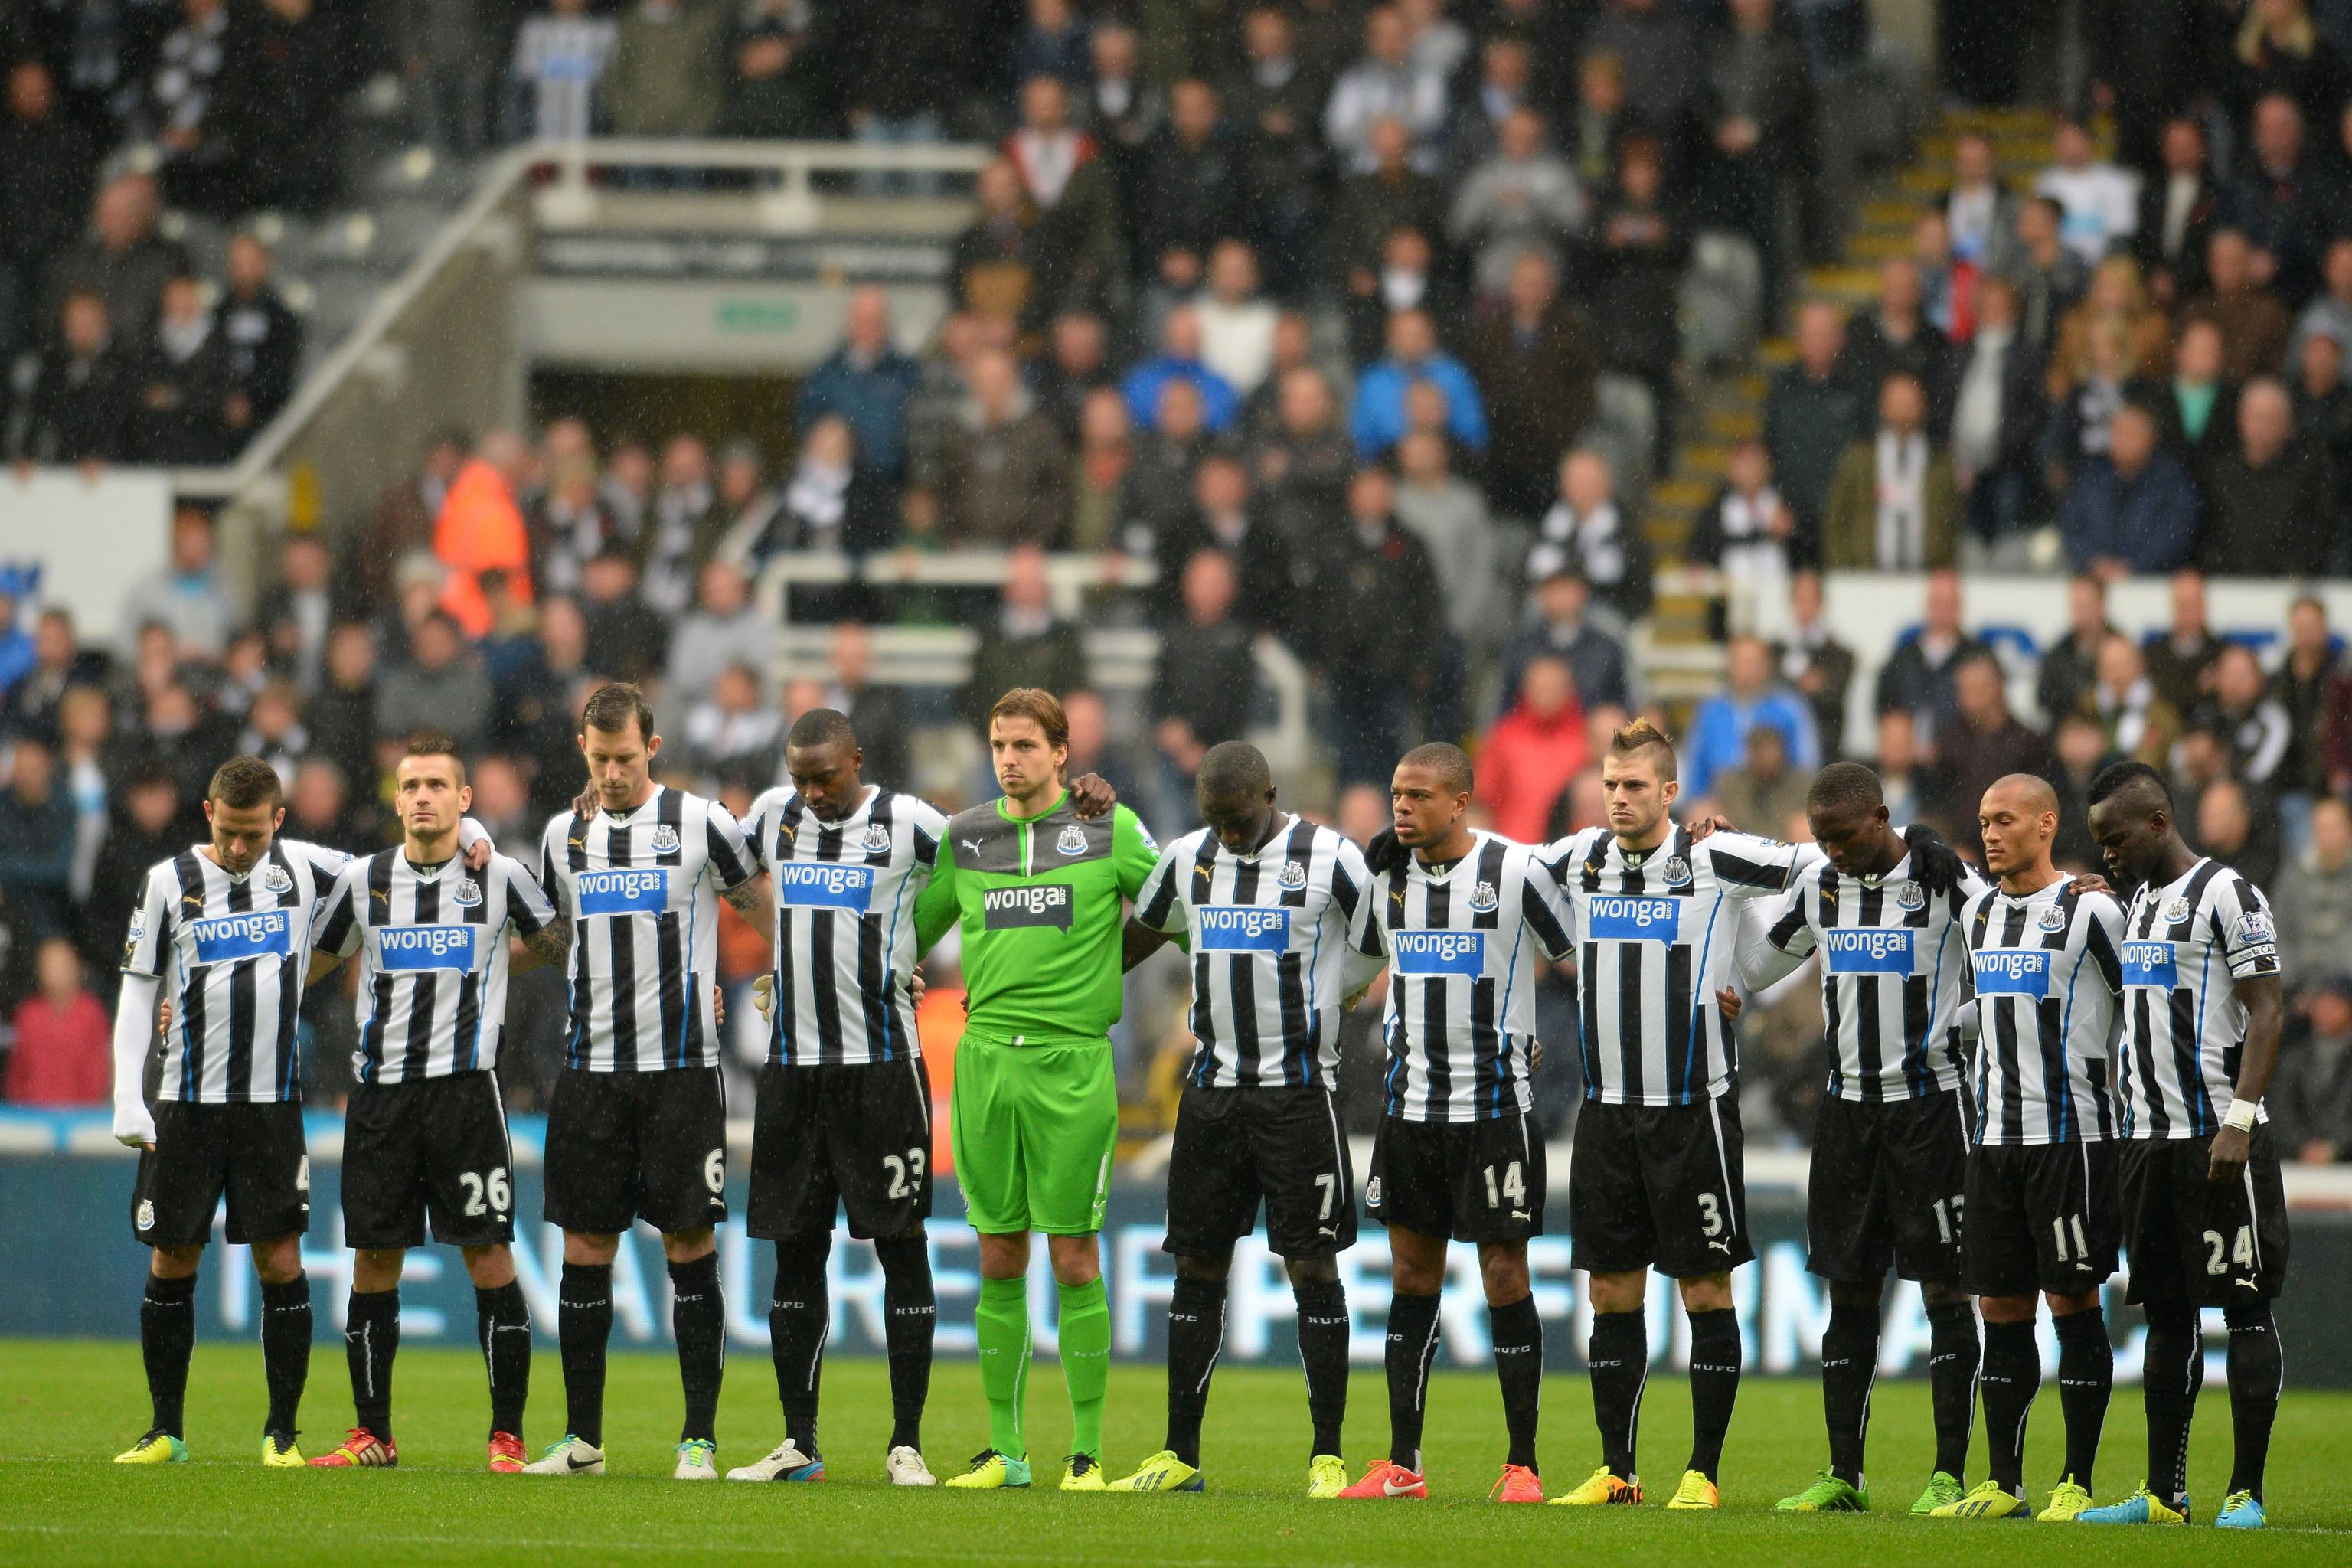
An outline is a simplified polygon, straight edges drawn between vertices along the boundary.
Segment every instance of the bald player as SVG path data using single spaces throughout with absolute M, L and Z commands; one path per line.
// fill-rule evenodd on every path
M 1984 1324 L 1982 1393 L 1991 1476 L 1931 1518 L 2000 1519 L 2026 1512 L 2021 1456 L 2028 1415 L 2042 1375 L 2034 1332 L 2038 1294 L 2047 1300 L 2059 1342 L 2061 1400 L 2067 1436 L 2064 1466 L 2040 1520 L 2068 1521 L 2091 1506 L 2092 1472 L 2112 1384 L 2113 1355 L 2098 1293 L 2117 1265 L 2116 1120 L 2108 1071 L 2121 993 L 2122 911 L 2111 895 L 2085 889 L 2052 864 L 2059 803 L 2046 780 L 2012 773 L 1989 787 L 1978 811 L 1988 870 L 1998 882 L 1969 898 L 1959 919 L 1970 952 L 1978 1040 L 1976 1129 L 1965 1183 L 1962 1282 L 1978 1298 Z

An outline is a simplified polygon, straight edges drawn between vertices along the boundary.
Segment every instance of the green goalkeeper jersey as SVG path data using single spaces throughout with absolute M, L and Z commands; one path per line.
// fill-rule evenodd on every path
M 916 908 L 919 940 L 926 950 L 951 926 L 960 924 L 971 1031 L 1012 1045 L 1047 1045 L 1102 1039 L 1122 1014 L 1121 962 L 1125 904 L 1135 900 L 1158 859 L 1158 847 L 1131 810 L 1118 805 L 1108 816 L 1082 821 L 1066 790 L 1045 814 L 1026 819 L 1014 816 L 1003 797 L 951 817 L 931 880 Z

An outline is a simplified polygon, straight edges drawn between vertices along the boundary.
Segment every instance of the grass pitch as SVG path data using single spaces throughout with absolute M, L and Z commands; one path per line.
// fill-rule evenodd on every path
M 478 1359 L 449 1349 L 404 1352 L 395 1375 L 397 1471 L 266 1472 L 257 1463 L 264 1396 L 257 1348 L 200 1344 L 188 1402 L 191 1465 L 132 1469 L 106 1462 L 143 1430 L 148 1414 L 137 1346 L 120 1342 L 0 1342 L 0 1563 L 230 1565 L 503 1562 L 650 1564 L 788 1559 L 808 1563 L 1150 1563 L 1192 1568 L 1271 1564 L 1528 1564 L 1595 1551 L 1684 1564 L 1912 1564 L 2000 1553 L 2006 1566 L 2352 1562 L 2352 1394 L 2290 1394 L 2281 1414 L 2267 1489 L 2273 1528 L 2256 1537 L 2201 1529 L 2222 1496 L 2230 1446 L 2227 1395 L 2209 1387 L 2196 1426 L 2191 1478 L 2200 1528 L 2190 1531 L 1927 1522 L 1900 1517 L 1924 1481 L 1932 1452 L 1925 1384 L 1879 1384 L 1871 1436 L 1877 1515 L 1797 1518 L 1769 1511 L 1823 1462 L 1818 1385 L 1810 1380 L 1748 1380 L 1727 1448 L 1721 1514 L 1500 1508 L 1484 1501 L 1502 1455 L 1500 1400 L 1491 1374 L 1442 1372 L 1431 1390 L 1426 1454 L 1433 1498 L 1427 1503 L 1309 1503 L 1300 1497 L 1307 1452 L 1302 1383 L 1296 1371 L 1226 1368 L 1217 1374 L 1206 1434 L 1206 1495 L 1063 1497 L 1049 1487 L 1069 1426 L 1056 1366 L 1043 1362 L 1031 1381 L 1031 1441 L 1040 1485 L 1031 1493 L 904 1492 L 882 1485 L 879 1459 L 887 1433 L 887 1371 L 878 1361 L 836 1361 L 825 1368 L 825 1483 L 686 1487 L 667 1479 L 680 1404 L 673 1359 L 616 1353 L 607 1396 L 608 1477 L 559 1480 L 482 1473 L 486 1400 Z M 986 1443 L 984 1412 L 972 1363 L 943 1360 L 935 1374 L 925 1448 L 942 1477 Z M 782 1436 L 765 1359 L 737 1356 L 719 1422 L 721 1468 L 756 1458 Z M 1547 1486 L 1564 1490 L 1599 1462 L 1583 1377 L 1549 1379 L 1541 1447 Z M 1164 1378 L 1154 1369 L 1114 1367 L 1107 1439 L 1114 1475 L 1160 1446 Z M 1661 1502 L 1686 1458 L 1689 1401 L 1681 1377 L 1662 1373 L 1651 1381 L 1642 1446 L 1645 1474 Z M 324 1452 L 350 1420 L 343 1358 L 320 1339 L 303 1415 L 305 1453 Z M 2096 1491 L 2107 1501 L 2137 1481 L 2145 1451 L 2137 1391 L 2119 1390 L 2110 1416 Z M 1355 1472 L 1385 1447 L 1385 1400 L 1379 1369 L 1356 1369 L 1347 1455 Z M 2054 1383 L 2036 1404 L 2027 1471 L 2038 1497 L 2055 1476 L 2061 1436 Z M 526 1436 L 534 1449 L 558 1435 L 563 1400 L 555 1356 L 541 1352 Z

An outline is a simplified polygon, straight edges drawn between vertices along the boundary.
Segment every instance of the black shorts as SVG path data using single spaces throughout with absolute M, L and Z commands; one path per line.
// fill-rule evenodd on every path
M 868 1064 L 801 1066 L 770 1063 L 758 1071 L 748 1211 L 748 1234 L 768 1239 L 833 1230 L 836 1209 L 845 1209 L 852 1236 L 865 1239 L 906 1236 L 930 1215 L 932 1205 L 930 1086 L 919 1057 Z
M 1915 1099 L 1856 1101 L 1827 1097 L 1818 1110 L 1811 1162 L 1807 1205 L 1808 1269 L 1838 1282 L 1882 1280 L 1890 1266 L 1905 1279 L 1958 1286 L 1962 1277 L 1962 1226 L 1972 1119 L 1965 1089 L 1954 1089 Z
M 1963 1279 L 1968 1291 L 1979 1296 L 2027 1296 L 2038 1291 L 2072 1296 L 2095 1289 L 2116 1272 L 2118 1260 L 2117 1145 L 2110 1141 L 2041 1145 L 1983 1145 L 1973 1150 L 1969 1164 L 1963 1236 Z
M 666 1234 L 687 1232 L 723 1222 L 728 1216 L 725 1196 L 725 1107 L 719 1069 L 713 1067 L 604 1074 L 568 1068 L 558 1075 L 546 1127 L 544 1218 L 566 1231 L 617 1235 L 640 1218 Z
M 310 1168 L 299 1102 L 204 1103 L 167 1100 L 155 1105 L 155 1149 L 141 1153 L 131 1207 L 134 1239 L 147 1247 L 202 1246 L 210 1240 L 215 1213 L 226 1196 L 226 1239 L 234 1244 L 264 1241 L 307 1231 L 310 1210 Z
M 1412 1121 L 1390 1114 L 1377 1130 L 1365 1194 L 1365 1215 L 1373 1221 L 1430 1237 L 1478 1243 L 1522 1241 L 1542 1232 L 1547 1184 L 1546 1147 L 1528 1114 L 1514 1110 L 1501 1117 L 1465 1122 Z
M 1572 1148 L 1570 1202 L 1573 1267 L 1595 1273 L 1624 1273 L 1652 1267 L 1676 1279 L 1727 1271 L 1755 1258 L 1746 1220 L 1742 1128 L 1736 1092 L 1679 1106 L 1651 1106 L 1588 1100 L 1579 1114 Z
M 1164 1250 L 1179 1256 L 1223 1258 L 1239 1238 L 1253 1232 L 1263 1197 L 1271 1251 L 1285 1258 L 1328 1258 L 1355 1244 L 1357 1225 L 1350 1156 L 1330 1091 L 1318 1086 L 1204 1088 L 1187 1086 L 1181 1093 L 1167 1179 L 1169 1217 Z
M 483 1069 L 450 1076 L 354 1087 L 346 1112 L 341 1187 L 346 1242 L 352 1248 L 402 1248 L 425 1244 L 428 1212 L 432 1240 L 467 1247 L 512 1242 L 511 1153 L 503 1106 L 493 1073 Z
M 2217 1185 L 2208 1181 L 2210 1138 L 2130 1140 L 2122 1144 L 2120 1165 L 2122 1233 L 2129 1262 L 2127 1300 L 2162 1305 L 2227 1307 L 2236 1300 L 2276 1298 L 2282 1291 L 2289 1258 L 2289 1228 L 2275 1142 L 2268 1124 L 2258 1124 L 2252 1131 L 2250 1159 L 2239 1180 Z

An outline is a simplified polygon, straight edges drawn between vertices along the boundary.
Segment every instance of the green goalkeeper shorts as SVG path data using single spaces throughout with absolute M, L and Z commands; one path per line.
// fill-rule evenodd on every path
M 951 1102 L 951 1142 L 956 1173 L 972 1229 L 986 1236 L 1041 1231 L 1053 1235 L 1088 1235 L 1102 1230 L 1118 1129 L 1118 1104 L 1111 1047 L 1107 1040 L 1042 1046 L 1016 1046 L 966 1033 L 956 1050 Z

